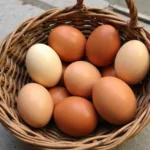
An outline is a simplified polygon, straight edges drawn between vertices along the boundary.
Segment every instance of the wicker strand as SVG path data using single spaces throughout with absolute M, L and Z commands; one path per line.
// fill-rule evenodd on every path
M 137 8 L 135 4 L 134 0 L 126 0 L 126 3 L 130 11 L 130 26 L 133 27 L 137 25 L 138 19 L 138 13 Z
M 130 17 L 129 26 L 134 27 L 137 25 L 138 19 L 138 13 L 137 8 L 135 4 L 135 1 L 133 0 L 125 0 L 130 12 Z M 83 7 L 83 1 L 85 0 L 77 0 L 76 8 L 79 8 Z
M 77 0 L 77 2 L 76 7 L 79 8 L 83 6 L 83 1 L 85 0 Z

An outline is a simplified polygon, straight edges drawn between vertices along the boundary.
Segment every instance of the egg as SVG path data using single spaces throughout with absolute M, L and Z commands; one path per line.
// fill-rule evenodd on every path
M 135 96 L 133 92 L 129 86 L 123 81 L 117 78 L 113 77 L 103 77 L 94 85 L 92 94 L 93 100 L 94 105 L 97 111 L 103 119 L 110 123 L 117 125 L 123 125 L 129 122 L 134 118 L 136 114 L 137 104 Z
M 54 119 L 57 126 L 61 131 L 70 136 L 77 137 L 87 136 L 89 134 L 93 132 L 97 125 L 98 121 L 98 116 L 96 112 L 94 107 L 91 102 L 86 99 L 79 97 L 73 96 L 65 99 L 57 105 L 56 106 L 54 110 Z
M 26 85 L 19 91 L 17 102 L 17 109 L 21 117 L 26 123 L 32 127 L 36 128 L 40 128 L 46 126 L 49 122 L 51 119 L 53 111 L 53 108 L 54 106 L 52 98 L 48 91 L 42 86 L 38 84 L 34 83 L 30 83 Z
M 59 102 L 60 102 L 71 95 L 69 93 L 66 89 L 66 88 L 59 86 L 57 86 L 49 89 L 50 95 L 51 95 L 54 102 L 55 107 Z
M 40 43 L 32 46 L 28 51 L 26 56 L 26 60 L 25 61 L 27 70 L 32 79 L 36 82 L 46 87 L 52 87 L 56 85 L 59 81 L 61 77 L 62 73 L 62 64 L 60 59 L 56 52 L 51 48 L 48 46 L 44 44 L 40 44 Z
M 68 66 L 65 71 L 64 76 L 65 85 L 67 89 L 72 95 L 77 96 L 78 96 L 86 98 L 90 98 L 92 94 L 92 89 L 94 85 L 101 77 L 101 75 L 99 71 L 95 66 L 88 62 L 82 61 L 76 61 Z
M 68 66 L 68 64 L 66 63 L 62 63 L 62 73 L 61 78 L 59 82 L 59 85 L 64 86 L 65 85 L 64 80 L 64 73 L 66 69 Z
M 61 25 L 53 29 L 50 33 L 48 38 L 48 42 L 51 47 L 55 50 L 61 59 L 62 60 L 66 62 L 71 62 L 79 60 L 84 57 L 85 51 L 86 39 L 84 35 L 77 29 L 73 27 L 65 25 Z
M 103 77 L 108 76 L 116 77 L 115 68 L 114 70 L 114 65 L 110 65 L 101 69 L 101 73 Z
M 122 46 L 117 54 L 115 61 L 115 70 L 118 77 L 123 80 L 127 83 L 131 85 L 134 84 L 140 83 L 146 76 L 149 70 L 150 65 L 150 61 L 149 54 L 147 47 L 140 41 L 136 40 L 132 40 L 126 43 Z
M 95 65 L 101 67 L 107 66 L 111 64 L 112 64 L 119 49 L 121 45 L 121 40 L 118 32 L 113 26 L 109 25 L 103 25 L 98 27 L 92 32 L 87 41 L 86 48 L 86 54 L 90 62 Z

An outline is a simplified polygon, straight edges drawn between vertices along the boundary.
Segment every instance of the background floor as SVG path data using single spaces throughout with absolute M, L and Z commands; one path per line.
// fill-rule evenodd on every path
M 143 13 L 147 15 L 150 15 L 150 0 L 143 0 L 145 1 L 141 0 L 135 0 L 135 2 L 139 10 L 139 12 Z M 112 4 L 116 4 L 124 6 L 126 6 L 125 1 L 126 0 L 105 0 L 111 3 Z

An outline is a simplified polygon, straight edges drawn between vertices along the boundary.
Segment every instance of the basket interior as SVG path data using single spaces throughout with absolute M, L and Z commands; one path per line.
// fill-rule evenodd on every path
M 109 124 L 105 122 L 100 122 L 96 130 L 92 134 L 87 137 L 79 138 L 78 139 L 67 136 L 58 130 L 56 126 L 52 120 L 49 125 L 42 129 L 34 129 L 28 126 L 22 121 L 17 112 L 16 108 L 16 104 L 18 92 L 22 87 L 24 85 L 32 81 L 27 72 L 25 66 L 25 57 L 28 50 L 33 44 L 39 43 L 43 43 L 47 44 L 49 32 L 55 27 L 64 24 L 76 27 L 88 38 L 91 32 L 98 26 L 104 23 L 108 23 L 113 25 L 119 31 L 122 40 L 122 44 L 129 40 L 134 39 L 143 40 L 133 34 L 128 35 L 126 31 L 130 31 L 129 30 L 128 26 L 123 26 L 114 24 L 106 21 L 99 17 L 91 16 L 82 16 L 77 14 L 73 16 L 62 17 L 55 19 L 50 19 L 35 27 L 30 29 L 23 34 L 16 42 L 15 39 L 17 37 L 17 33 L 15 34 L 7 52 L 6 53 L 1 70 L 1 90 L 2 92 L 1 99 L 3 102 L 4 106 L 3 106 L 6 111 L 4 116 L 7 120 L 13 124 L 17 125 L 15 130 L 20 130 L 21 134 L 25 131 L 29 136 L 38 136 L 41 138 L 46 138 L 50 142 L 60 142 L 60 138 L 64 142 L 81 141 L 84 143 L 91 142 L 97 138 L 99 141 L 108 138 L 112 135 L 115 136 L 110 140 L 104 142 L 108 144 L 113 143 L 126 134 L 129 130 L 140 117 L 144 111 L 147 107 L 148 102 L 146 93 L 148 92 L 149 81 L 148 77 L 140 84 L 132 87 L 134 90 L 137 97 L 138 104 L 138 108 L 136 117 L 133 121 L 128 124 L 124 126 L 114 126 Z M 7 43 L 7 39 L 0 53 L 2 57 L 2 54 L 6 52 L 4 50 Z M 21 32 L 27 24 L 25 24 L 20 27 L 17 32 Z M 142 120 L 144 123 L 144 119 L 140 119 L 138 124 L 142 124 Z M 14 132 L 12 128 L 7 125 L 8 128 L 13 132 Z M 21 139 L 25 141 L 24 137 Z M 93 136 L 95 138 L 92 140 Z

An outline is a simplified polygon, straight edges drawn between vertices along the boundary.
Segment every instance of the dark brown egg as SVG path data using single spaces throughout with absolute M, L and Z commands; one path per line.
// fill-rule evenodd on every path
M 111 64 L 112 64 L 119 49 L 121 45 L 121 40 L 118 32 L 113 26 L 109 25 L 102 25 L 97 28 L 92 32 L 87 41 L 86 48 L 86 54 L 90 62 L 95 65 L 100 67 L 107 66 Z
M 114 65 L 110 65 L 110 66 L 105 67 L 101 69 L 102 78 L 103 77 L 109 76 L 116 77 L 116 73 L 114 67 Z
M 62 25 L 55 28 L 50 32 L 48 40 L 49 46 L 53 48 L 62 60 L 66 62 L 71 62 L 76 61 L 82 59 L 85 53 L 86 38 L 85 37 L 79 30 L 73 27 L 65 25 Z
M 96 128 L 98 121 L 98 116 L 96 112 L 94 107 L 91 102 L 83 98 L 79 97 L 72 96 L 65 99 L 57 105 L 56 106 L 54 110 L 54 119 L 57 126 L 60 130 L 68 135 L 75 137 L 79 137 L 86 136 L 91 133 L 92 133 L 95 128 Z
M 57 87 L 54 87 L 50 89 L 49 88 L 50 95 L 51 95 L 54 102 L 55 107 L 59 102 L 60 102 L 66 98 L 70 96 L 70 95 L 66 88 L 59 86 L 55 86 Z

